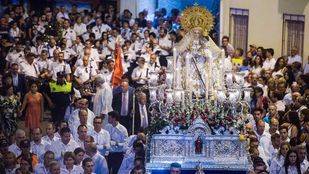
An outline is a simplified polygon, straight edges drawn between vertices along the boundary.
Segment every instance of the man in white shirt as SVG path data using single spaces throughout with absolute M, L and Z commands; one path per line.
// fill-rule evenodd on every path
M 17 42 L 15 48 L 16 49 L 14 49 L 8 53 L 5 59 L 7 62 L 6 68 L 7 66 L 7 68 L 11 66 L 10 65 L 14 63 L 18 63 L 18 64 L 22 61 L 24 60 L 24 55 L 25 57 L 23 50 L 22 51 L 22 46 L 20 42 Z
M 38 68 L 35 62 L 34 63 L 35 55 L 32 53 L 30 53 L 26 55 L 26 60 L 21 62 L 20 65 L 20 69 L 22 74 L 23 74 L 27 77 L 34 78 L 38 78 L 38 77 L 40 73 Z
M 55 136 L 55 129 L 53 124 L 51 123 L 47 123 L 46 128 L 46 135 L 42 137 L 42 140 L 48 143 L 49 144 L 51 144 L 59 139 L 59 138 Z
M 297 62 L 302 63 L 302 58 L 298 53 L 298 49 L 297 47 L 293 47 L 291 50 L 291 54 L 288 58 L 288 63 L 287 61 L 288 65 L 292 65 L 292 63 Z
M 101 174 L 108 174 L 109 172 L 109 171 L 105 157 L 103 156 L 99 153 L 97 148 L 95 144 L 91 144 L 84 150 L 86 150 L 86 154 L 91 158 L 94 164 L 93 171 L 94 173 Z
M 41 128 L 35 128 L 32 133 L 33 137 L 33 141 L 30 142 L 30 151 L 38 156 L 39 160 L 39 162 L 42 162 L 43 160 L 46 147 L 49 144 L 43 140 L 42 139 L 42 132 Z
M 52 62 L 51 68 L 51 72 L 50 72 L 52 76 L 52 78 L 55 82 L 57 79 L 57 73 L 60 72 L 64 72 L 66 75 L 66 80 L 69 81 L 70 81 L 71 67 L 70 69 L 69 63 L 68 65 L 65 61 L 64 63 L 64 54 L 63 52 L 59 52 L 58 55 L 58 61 L 53 63 Z
M 46 151 L 44 155 L 44 159 L 43 163 L 40 163 L 35 167 L 34 172 L 36 174 L 48 174 L 49 172 L 49 166 L 50 162 L 54 160 L 55 158 L 55 156 L 53 152 L 51 151 Z
M 79 85 L 83 85 L 84 83 L 91 82 L 94 80 L 94 76 L 96 75 L 96 71 L 91 65 L 89 62 L 89 56 L 84 56 L 83 59 L 83 65 L 76 68 L 76 69 L 74 73 L 75 80 L 77 81 Z
M 118 112 L 116 111 L 112 111 L 108 113 L 108 120 L 109 124 L 106 125 L 106 129 L 109 133 L 111 137 L 111 145 L 115 145 L 120 143 L 124 143 L 127 137 L 128 137 L 128 133 L 126 128 L 122 125 L 119 122 L 119 118 L 120 116 Z
M 257 123 L 257 136 L 259 140 L 259 145 L 264 152 L 266 159 L 267 162 L 269 160 L 271 156 L 269 150 L 270 149 L 269 146 L 271 146 L 271 135 L 267 132 L 265 130 L 265 122 L 263 120 L 259 120 Z
M 129 173 L 134 167 L 134 160 L 138 154 L 143 153 L 142 151 L 144 151 L 144 144 L 140 141 L 135 141 L 133 144 L 133 149 L 127 152 L 124 157 L 122 161 L 121 165 L 119 169 L 119 173 Z
M 77 134 L 78 134 L 76 138 L 75 136 L 75 141 L 78 143 L 79 147 L 84 148 L 84 143 L 85 139 L 87 136 L 88 129 L 86 125 L 82 124 L 78 126 L 77 130 Z
M 82 23 L 82 18 L 80 17 L 78 17 L 76 21 L 76 23 L 75 23 L 73 28 L 76 33 L 77 36 L 81 36 L 85 33 L 87 32 L 86 24 Z
M 306 150 L 306 146 L 304 145 L 299 145 L 297 148 L 297 152 L 300 164 L 300 167 L 303 169 L 307 170 L 309 166 L 309 163 L 307 159 L 307 154 L 308 152 Z
M 139 57 L 138 60 L 138 67 L 134 68 L 134 69 L 131 76 L 132 77 L 132 81 L 136 82 L 135 83 L 135 87 L 141 87 L 147 84 L 148 78 L 148 69 L 145 65 L 145 59 L 143 57 Z
M 167 29 L 163 28 L 162 27 L 159 31 L 159 37 L 158 44 L 160 48 L 161 52 L 160 53 L 160 57 L 159 62 L 160 60 L 160 65 L 163 66 L 167 67 L 167 62 L 166 57 L 170 55 L 170 54 L 172 43 L 167 34 Z
M 63 38 L 63 43 L 60 43 L 60 51 L 64 53 L 64 59 L 66 62 L 70 62 L 75 56 L 76 58 L 76 52 L 72 49 L 72 45 L 69 46 L 70 43 L 68 43 L 72 41 L 67 40 L 69 39 Z
M 98 149 L 100 150 L 103 149 L 109 149 L 110 147 L 110 136 L 109 132 L 103 129 L 102 128 L 102 124 L 103 120 L 102 117 L 96 116 L 93 121 L 94 128 L 93 131 L 90 132 L 90 135 L 93 137 Z
M 150 54 L 150 59 L 148 63 L 147 62 L 147 67 L 149 71 L 149 73 L 159 73 L 160 69 L 161 69 L 157 59 L 157 55 L 153 53 L 154 54 Z
M 94 164 L 91 158 L 87 157 L 89 158 L 85 158 L 82 162 L 82 166 L 84 171 L 84 174 L 95 174 L 93 173 L 92 173 L 94 166 Z
M 78 131 L 79 126 L 82 125 L 86 125 L 88 131 L 89 130 L 93 130 L 93 127 L 90 123 L 89 125 L 88 118 L 88 111 L 85 109 L 82 109 L 78 110 L 78 119 L 79 117 L 78 121 L 80 122 L 77 122 L 77 121 L 72 124 L 70 121 L 69 126 L 72 131 L 71 131 L 75 140 L 77 141 L 79 136 Z
M 270 154 L 269 163 L 273 158 L 274 156 L 275 158 L 275 154 L 276 156 L 280 148 L 281 143 L 281 139 L 279 134 L 278 133 L 274 133 L 271 137 L 271 145 L 269 147 L 269 156 Z
M 101 18 L 97 18 L 96 20 L 96 24 L 92 29 L 92 31 L 95 35 L 95 39 L 100 39 L 102 37 L 102 33 L 105 32 L 109 31 L 112 29 L 107 25 L 102 23 L 102 19 Z
M 57 14 L 56 18 L 58 21 L 61 20 L 65 19 L 69 20 L 70 19 L 68 13 L 67 14 L 66 10 L 64 6 L 62 6 L 61 5 L 60 10 Z
M 291 91 L 284 96 L 283 101 L 285 105 L 291 105 L 293 102 L 292 98 L 292 94 L 295 92 L 300 92 L 300 87 L 297 82 L 293 82 L 290 88 L 291 88 Z
M 63 24 L 64 29 L 62 33 L 62 37 L 67 39 L 67 43 L 66 43 L 68 47 L 71 47 L 73 43 L 74 40 L 76 40 L 76 34 L 74 30 L 70 28 L 70 25 L 69 20 L 65 20 Z
M 63 158 L 64 153 L 69 151 L 73 152 L 78 146 L 78 145 L 71 137 L 71 132 L 69 128 L 65 127 L 66 128 L 62 128 L 60 132 L 61 138 L 62 139 L 58 140 L 47 147 L 47 150 L 54 152 L 56 161 L 57 160 L 62 162 Z
M 266 48 L 266 59 L 263 64 L 262 68 L 266 70 L 270 70 L 274 69 L 276 61 L 276 60 L 274 57 L 273 59 L 274 51 L 272 48 L 268 48 L 267 50 Z
M 15 134 L 15 143 L 14 143 L 8 147 L 8 149 L 9 151 L 14 153 L 16 156 L 17 157 L 21 154 L 21 150 L 20 146 L 19 148 L 20 144 L 21 141 L 26 139 L 26 134 L 24 130 L 20 129 L 18 129 Z
M 72 113 L 68 122 L 69 122 L 69 125 L 73 125 L 75 124 L 79 125 L 80 123 L 79 115 L 79 111 L 82 109 L 87 110 L 87 125 L 92 125 L 93 120 L 95 117 L 94 113 L 89 109 L 88 108 L 89 104 L 87 99 L 83 98 L 81 99 L 80 99 L 78 103 L 79 103 L 78 109 L 77 109 Z

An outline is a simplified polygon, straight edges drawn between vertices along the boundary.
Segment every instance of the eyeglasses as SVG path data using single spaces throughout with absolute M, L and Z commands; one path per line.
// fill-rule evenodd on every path
M 94 122 L 94 124 L 101 124 L 101 122 Z

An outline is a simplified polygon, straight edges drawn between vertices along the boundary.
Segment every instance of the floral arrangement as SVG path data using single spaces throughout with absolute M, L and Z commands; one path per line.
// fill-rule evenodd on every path
M 176 104 L 172 104 L 171 106 L 167 107 L 166 114 L 162 115 L 155 114 L 157 115 L 152 118 L 149 128 L 147 129 L 149 134 L 153 134 L 158 133 L 165 127 L 169 125 L 173 127 L 178 127 L 179 129 L 184 131 L 188 129 L 195 119 L 199 117 L 203 119 L 210 127 L 214 135 L 237 134 L 243 131 L 247 119 L 243 116 L 248 113 L 240 106 L 237 108 L 232 107 L 230 104 L 224 103 L 219 105 L 213 102 L 209 102 L 197 101 L 197 102 L 184 106 L 180 106 Z

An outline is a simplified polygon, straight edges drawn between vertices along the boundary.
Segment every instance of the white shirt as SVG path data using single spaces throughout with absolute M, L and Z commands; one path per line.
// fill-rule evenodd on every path
M 89 59 L 89 63 L 93 70 L 94 69 L 97 73 L 97 69 L 98 69 L 96 62 L 95 64 L 95 61 Z M 83 67 L 84 65 L 83 66 L 83 62 L 82 58 L 79 58 L 75 63 L 75 65 L 73 65 L 77 68 L 78 67 Z
M 285 172 L 285 168 L 286 167 L 282 166 L 280 171 L 279 174 L 298 174 L 297 167 L 295 166 L 289 166 L 288 169 L 288 173 Z M 301 169 L 300 169 L 302 174 L 307 170 L 303 168 L 302 167 L 301 165 Z
M 77 137 L 79 137 L 78 132 L 78 127 L 82 124 L 78 123 L 76 124 L 69 124 L 69 127 L 72 133 L 72 137 L 73 137 L 75 141 L 78 141 L 79 138 Z M 85 125 L 87 126 L 87 133 L 88 135 L 90 131 L 93 130 L 93 125 L 89 124 Z
M 140 126 L 144 128 L 148 127 L 148 117 L 146 105 L 143 105 L 139 104 L 140 120 L 141 121 Z
M 289 56 L 288 59 L 288 64 L 293 64 L 291 63 L 297 62 L 302 63 L 302 57 L 300 55 L 297 55 L 293 56 Z
M 14 30 L 13 28 L 10 29 L 9 34 L 11 37 L 15 38 L 16 37 L 20 37 L 21 35 L 20 29 L 18 27 Z
M 282 100 L 278 100 L 275 104 L 277 108 L 277 111 L 285 111 L 285 104 Z
M 36 62 L 39 72 L 42 72 L 44 69 L 49 70 L 51 66 L 52 62 L 50 59 L 47 59 L 45 60 L 40 59 L 37 61 Z
M 275 63 L 276 63 L 276 59 L 275 58 L 271 58 L 271 59 L 266 58 L 266 59 L 263 64 L 262 68 L 266 70 L 274 69 Z
M 103 129 L 102 129 L 98 132 L 97 132 L 94 130 L 90 132 L 90 135 L 94 138 L 94 142 L 95 142 L 99 150 L 104 148 L 105 146 L 108 150 L 110 147 L 110 140 L 111 140 L 109 132 Z
M 20 148 L 16 145 L 16 143 L 13 144 L 8 147 L 8 149 L 9 151 L 14 153 L 16 156 L 17 157 L 22 154 L 20 153 L 22 152 Z
M 280 170 L 284 164 L 284 162 L 285 158 L 281 155 L 280 155 L 279 159 L 277 153 L 272 159 L 270 165 L 269 170 L 270 174 L 277 174 L 281 171 Z
M 122 28 L 121 31 L 121 36 L 125 39 L 130 39 L 131 33 L 131 29 L 129 28 Z
M 132 169 L 134 168 L 134 164 L 135 154 L 132 150 L 129 154 L 125 154 L 124 158 L 123 159 L 120 167 L 118 172 L 122 174 L 129 174 Z
M 168 36 L 163 37 L 165 38 L 159 38 L 159 45 L 162 46 L 171 48 L 172 43 Z M 163 49 L 161 49 L 161 51 L 160 55 L 167 56 L 169 55 L 169 52 Z
M 21 61 L 25 61 L 24 56 L 25 58 L 24 52 L 20 51 L 21 52 L 12 51 L 14 52 L 9 52 L 6 57 L 5 59 L 9 64 L 10 66 L 13 62 L 14 63 L 20 64 Z
M 75 55 L 82 57 L 83 55 L 84 49 L 84 45 L 81 43 L 77 44 L 74 44 L 72 47 L 73 51 L 77 54 Z
M 63 61 L 62 63 L 56 62 L 52 63 L 51 66 L 52 79 L 56 81 L 57 79 L 57 73 L 60 72 L 64 71 L 66 74 L 70 74 L 71 73 L 71 69 L 69 65 L 70 64 L 68 64 Z
M 37 144 L 33 141 L 31 141 L 30 146 L 30 151 L 38 156 L 40 162 L 43 162 L 44 158 L 44 155 L 46 151 L 44 150 L 46 150 L 46 146 L 49 145 L 48 143 L 43 140 L 40 140 L 42 141 L 38 144 Z
M 61 50 L 64 54 L 64 60 L 71 60 L 71 56 L 76 56 L 76 52 L 72 49 L 70 47 L 72 46 L 68 47 L 63 50 Z
M 74 30 L 70 28 L 69 28 L 65 30 L 64 30 L 62 34 L 62 37 L 67 39 L 67 45 L 65 46 L 70 47 L 71 47 L 74 40 L 76 40 L 76 34 Z
M 129 92 L 127 91 L 124 93 L 122 93 L 121 112 L 121 114 L 120 112 L 121 116 L 128 116 L 128 112 L 129 108 L 128 110 L 129 104 Z
M 145 65 L 143 68 L 140 68 L 139 66 L 135 68 L 134 69 L 131 76 L 133 77 L 131 78 L 137 78 L 139 77 L 144 78 L 148 77 L 148 70 Z M 146 84 L 146 81 L 143 79 L 136 81 L 138 84 Z
M 63 19 L 61 18 L 69 19 L 68 13 L 67 12 L 61 13 L 63 12 L 58 12 L 56 18 L 58 20 L 62 19 L 61 20 Z
M 39 74 L 39 70 L 36 64 L 37 63 L 32 62 L 34 63 L 30 64 L 26 61 L 22 61 L 20 65 L 20 68 L 21 74 L 25 74 L 23 75 L 32 77 L 37 78 Z
M 78 147 L 79 147 L 77 143 L 72 139 L 72 136 L 68 144 L 64 144 L 61 140 L 62 139 L 55 141 L 57 142 L 55 142 L 48 146 L 47 147 L 46 149 L 51 151 L 55 153 L 55 159 L 58 160 L 58 161 L 63 159 L 63 157 L 64 153 L 69 151 L 72 152 Z
M 46 135 L 42 137 L 42 140 L 46 142 L 48 144 L 50 144 L 60 139 L 61 138 L 57 137 L 54 135 L 52 139 L 51 139 Z
M 83 23 L 79 24 L 75 23 L 73 28 L 76 33 L 77 36 L 83 35 L 86 31 L 87 32 L 86 24 Z
M 270 147 L 271 145 L 272 147 L 271 140 L 271 136 L 268 132 L 264 131 L 264 132 L 261 136 L 257 135 L 259 139 L 259 147 L 260 145 L 263 150 L 265 155 L 265 156 L 268 162 L 268 160 L 269 160 L 271 156 L 269 151 Z
M 67 170 L 65 166 L 62 168 L 61 169 L 61 174 L 83 174 L 84 172 L 83 168 L 80 166 L 73 165 L 73 169 L 71 171 Z
M 78 134 L 76 138 L 74 138 L 74 139 L 78 145 L 80 147 L 84 149 L 84 140 L 81 140 L 78 136 Z
M 54 50 L 58 49 L 58 47 L 56 46 L 51 47 L 49 44 L 48 49 L 49 57 L 53 57 Z
M 45 167 L 43 163 L 40 163 L 35 167 L 34 172 L 36 174 L 49 174 L 49 169 Z
M 83 66 L 81 66 L 77 67 L 74 73 L 74 76 L 80 79 L 82 83 L 86 82 L 88 80 L 92 77 L 96 75 L 96 70 L 90 66 L 88 65 L 87 67 Z
M 112 141 L 119 143 L 124 143 L 127 137 L 128 137 L 128 133 L 126 128 L 122 125 L 119 123 L 114 127 L 113 125 L 109 124 L 106 125 L 106 129 L 109 133 L 111 138 L 111 142 Z
M 68 122 L 70 127 L 72 126 L 70 125 L 75 125 L 75 126 L 77 125 L 76 129 L 78 127 L 80 123 L 79 114 L 79 109 L 75 109 L 77 110 L 73 111 L 73 113 L 72 113 Z M 87 122 L 87 126 L 90 125 L 94 124 L 93 123 L 93 119 L 95 118 L 95 115 L 91 110 L 87 109 L 88 115 Z M 89 131 L 89 128 L 88 129 Z
M 102 35 L 103 32 L 110 31 L 111 29 L 108 25 L 104 24 L 103 24 L 99 26 L 97 26 L 97 25 L 92 28 L 92 31 L 95 35 L 95 39 L 100 39 Z

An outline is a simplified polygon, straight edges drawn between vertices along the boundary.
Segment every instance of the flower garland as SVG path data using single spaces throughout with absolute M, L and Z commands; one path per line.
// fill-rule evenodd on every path
M 211 103 L 201 101 L 197 101 L 191 105 L 188 105 L 184 107 L 174 104 L 168 107 L 166 115 L 156 116 L 152 118 L 149 128 L 147 130 L 148 134 L 152 134 L 159 133 L 165 126 L 171 125 L 174 127 L 178 127 L 182 130 L 187 130 L 192 124 L 195 119 L 199 117 L 203 119 L 205 123 L 209 125 L 215 135 L 232 134 L 239 134 L 244 128 L 246 120 L 243 115 L 245 115 L 245 111 L 240 111 L 236 112 L 229 104 L 225 103 L 218 105 L 213 102 L 215 101 L 209 102 Z

